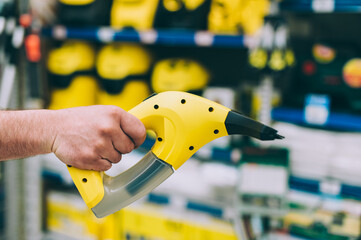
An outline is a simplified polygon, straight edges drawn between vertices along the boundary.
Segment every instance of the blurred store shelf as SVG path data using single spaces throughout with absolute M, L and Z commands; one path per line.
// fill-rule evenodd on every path
M 280 9 L 285 11 L 302 12 L 328 13 L 333 12 L 361 12 L 361 1 L 357 0 L 285 0 L 280 3 Z
M 76 238 L 71 238 L 70 236 L 66 235 L 66 236 L 60 233 L 52 232 L 48 233 L 45 233 L 42 239 L 43 240 L 61 240 L 65 239 L 70 240 L 79 240 Z
M 165 206 L 175 206 L 182 209 L 204 213 L 217 218 L 230 219 L 232 214 L 232 206 L 231 204 L 235 187 L 237 171 L 235 166 L 231 166 L 220 163 L 203 163 L 193 158 L 191 158 L 177 171 L 166 181 L 159 186 L 145 198 L 149 202 Z M 43 165 L 43 177 L 47 179 L 65 187 L 75 187 L 68 171 L 64 164 L 52 154 L 42 155 Z M 121 163 L 113 165 L 114 166 L 105 173 L 110 176 L 117 176 L 131 167 L 139 161 L 144 155 L 143 150 L 138 150 L 123 156 Z M 214 177 L 215 171 L 218 171 L 218 176 Z M 223 187 L 219 187 L 220 183 Z
M 206 31 L 178 30 L 156 30 L 138 31 L 130 29 L 125 29 L 117 30 L 110 27 L 76 28 L 70 28 L 59 25 L 49 27 L 42 28 L 42 35 L 48 37 L 58 40 L 73 39 L 80 39 L 96 41 L 105 43 L 117 41 L 136 42 L 146 44 L 155 44 L 177 46 L 217 47 L 244 48 L 255 44 L 256 37 L 237 35 L 219 35 Z
M 311 179 L 304 178 L 296 176 L 291 176 L 289 182 L 290 189 L 315 194 L 325 195 L 332 196 L 339 198 L 350 198 L 358 200 L 361 200 L 361 187 L 337 182 L 332 183 L 332 193 L 328 191 L 330 184 L 326 181 L 322 181 Z
M 304 126 L 316 127 L 320 127 L 326 129 L 333 130 L 350 131 L 361 132 L 361 116 L 349 114 L 339 113 L 330 113 L 327 120 L 325 124 L 321 125 L 317 125 L 306 122 L 304 115 L 304 111 L 299 109 L 289 108 L 283 107 L 279 107 L 272 110 L 272 116 L 273 120 L 291 123 Z

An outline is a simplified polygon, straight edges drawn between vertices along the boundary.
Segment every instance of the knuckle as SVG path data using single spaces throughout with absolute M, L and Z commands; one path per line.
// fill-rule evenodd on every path
M 92 150 L 90 150 L 90 152 L 93 156 L 97 156 L 98 155 L 97 153 L 101 150 L 106 147 L 105 139 L 101 138 L 100 138 L 95 141 L 94 142 L 92 146 Z
M 97 157 L 98 157 L 95 150 L 90 149 L 86 149 L 88 150 L 84 150 L 80 155 L 79 158 L 80 162 L 91 164 L 96 161 Z
M 142 137 L 146 135 L 146 131 L 145 127 L 142 122 L 138 121 L 133 125 L 135 126 L 134 129 L 134 134 L 139 137 Z
M 122 109 L 118 107 L 113 105 L 109 105 L 107 110 L 110 117 L 114 118 L 115 117 L 119 116 L 120 112 L 121 114 Z
M 103 161 L 101 165 L 100 164 L 99 169 L 100 171 L 104 171 L 109 170 L 112 166 L 113 165 L 109 162 Z
M 113 129 L 113 128 L 112 124 L 111 124 L 107 122 L 104 122 L 100 124 L 98 130 L 101 136 L 108 136 L 112 133 Z
M 123 145 L 123 150 L 124 152 L 122 153 L 129 153 L 133 150 L 135 146 L 134 145 L 131 141 L 126 141 Z
M 121 160 L 122 159 L 122 155 L 119 155 L 118 157 L 114 159 L 113 163 L 119 163 Z

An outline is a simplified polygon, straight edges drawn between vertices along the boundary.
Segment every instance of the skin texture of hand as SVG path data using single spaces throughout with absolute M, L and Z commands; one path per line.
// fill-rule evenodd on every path
M 141 121 L 134 116 L 118 107 L 112 106 L 100 106 L 94 106 L 73 108 L 58 110 L 37 110 L 15 111 L 0 111 L 0 160 L 19 158 L 53 152 L 62 161 L 66 164 L 82 169 L 89 169 L 101 171 L 107 170 L 114 164 L 121 160 L 122 155 L 130 152 L 142 144 L 146 136 L 146 131 L 144 126 Z
M 83 107 L 71 109 L 60 110 L 59 118 L 60 122 L 57 131 L 52 148 L 57 157 L 67 164 L 84 169 L 103 170 L 107 170 L 113 165 L 110 163 L 118 163 L 121 159 L 122 154 L 128 153 L 142 144 L 145 138 L 145 129 L 143 124 L 134 116 L 119 108 L 112 106 L 94 106 L 90 107 Z

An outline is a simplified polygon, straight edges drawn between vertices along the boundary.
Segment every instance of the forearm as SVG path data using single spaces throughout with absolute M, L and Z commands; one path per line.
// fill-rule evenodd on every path
M 4 160 L 20 158 L 53 152 L 58 158 L 66 164 L 74 166 L 83 169 L 89 169 L 105 171 L 111 167 L 112 163 L 116 163 L 120 161 L 122 154 L 126 154 L 142 144 L 146 136 L 146 131 L 142 122 L 134 116 L 118 107 L 112 106 L 90 106 L 88 107 L 82 107 L 57 110 L 34 110 L 12 111 L 0 111 L 0 161 Z
M 52 148 L 52 144 L 54 140 L 55 122 L 54 110 L 27 110 L 25 111 L 0 111 L 0 160 L 15 159 L 41 154 L 50 153 Z

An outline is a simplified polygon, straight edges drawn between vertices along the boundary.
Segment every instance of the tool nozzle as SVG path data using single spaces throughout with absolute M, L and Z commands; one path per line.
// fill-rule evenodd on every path
M 280 139 L 284 139 L 284 136 L 279 135 L 276 130 L 257 121 L 251 119 L 235 111 L 230 111 L 227 116 L 225 123 L 227 131 L 229 135 L 234 134 L 240 134 L 253 137 L 263 141 L 270 140 Z
M 277 134 L 276 135 L 275 139 L 284 139 L 285 137 Z

